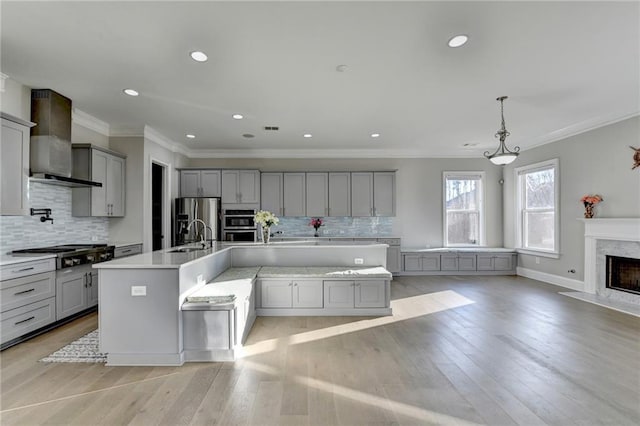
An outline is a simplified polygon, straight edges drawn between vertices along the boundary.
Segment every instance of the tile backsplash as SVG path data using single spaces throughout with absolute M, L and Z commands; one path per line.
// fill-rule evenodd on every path
M 107 218 L 89 217 L 71 217 L 71 202 L 72 192 L 71 188 L 35 182 L 29 182 L 29 205 L 33 208 L 51 208 L 54 222 L 40 222 L 40 216 L 0 216 L 0 252 L 4 253 L 18 249 L 37 247 L 42 247 L 60 244 L 87 243 L 107 243 L 109 222 Z
M 393 217 L 323 217 L 323 226 L 319 228 L 319 232 L 320 236 L 353 237 L 385 237 L 392 236 Z M 313 236 L 315 231 L 313 227 L 309 225 L 311 217 L 281 217 L 279 224 L 271 229 L 272 232 L 282 231 L 282 237 L 309 237 Z

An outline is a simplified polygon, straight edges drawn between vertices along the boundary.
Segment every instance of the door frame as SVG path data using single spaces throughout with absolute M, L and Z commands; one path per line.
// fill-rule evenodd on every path
M 171 246 L 171 202 L 171 186 L 170 177 L 171 163 L 166 163 L 154 157 L 150 157 L 149 170 L 149 181 L 150 183 L 148 204 L 152 209 L 153 192 L 152 188 L 153 182 L 153 164 L 155 164 L 162 167 L 162 199 L 162 220 L 163 234 L 162 249 L 167 248 Z M 152 251 L 153 247 L 153 224 L 151 219 L 149 222 L 149 251 Z

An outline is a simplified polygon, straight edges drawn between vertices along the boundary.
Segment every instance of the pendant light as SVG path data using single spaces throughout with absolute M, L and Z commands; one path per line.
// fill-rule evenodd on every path
M 501 141 L 495 152 L 491 154 L 487 151 L 484 152 L 484 156 L 494 164 L 499 165 L 504 165 L 512 163 L 516 159 L 519 154 L 520 147 L 516 146 L 514 147 L 513 151 L 508 149 L 505 143 L 506 137 L 511 134 L 506 130 L 504 117 L 503 106 L 504 100 L 509 98 L 506 96 L 501 96 L 495 100 L 500 101 L 501 111 L 501 127 L 495 135 Z

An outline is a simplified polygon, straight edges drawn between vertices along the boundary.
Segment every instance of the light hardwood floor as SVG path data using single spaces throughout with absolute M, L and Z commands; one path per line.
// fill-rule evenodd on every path
M 258 318 L 247 343 L 244 358 L 234 363 L 196 363 L 178 367 L 106 367 L 101 364 L 46 364 L 38 360 L 97 327 L 97 315 L 87 316 L 55 331 L 1 352 L 1 425 L 69 424 L 146 425 L 232 424 L 271 425 L 487 424 L 492 425 L 640 425 L 640 319 L 557 294 L 565 289 L 518 277 L 401 277 L 392 281 L 393 317 L 373 318 L 320 317 Z

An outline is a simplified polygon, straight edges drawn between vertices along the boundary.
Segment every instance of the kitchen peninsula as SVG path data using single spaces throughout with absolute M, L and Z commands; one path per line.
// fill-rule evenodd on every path
M 390 314 L 390 283 L 392 276 L 386 269 L 387 244 L 374 243 L 334 243 L 326 241 L 297 241 L 299 242 L 233 244 L 215 243 L 212 248 L 186 247 L 171 248 L 93 265 L 100 275 L 99 312 L 100 350 L 107 354 L 108 365 L 180 365 L 187 361 L 222 361 L 233 360 L 238 349 L 249 332 L 256 315 L 306 315 L 310 316 L 333 315 L 377 316 Z M 207 303 L 230 295 L 226 303 Z

